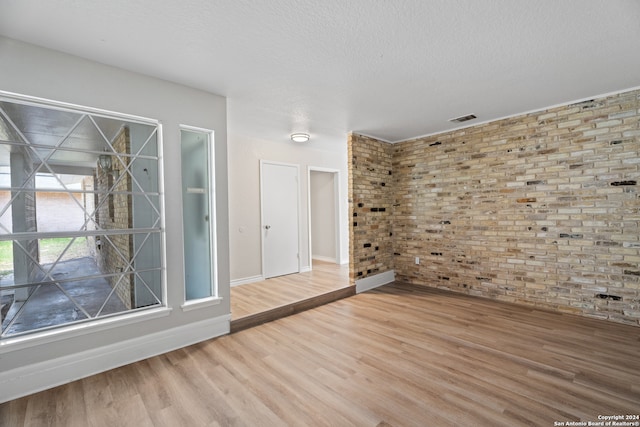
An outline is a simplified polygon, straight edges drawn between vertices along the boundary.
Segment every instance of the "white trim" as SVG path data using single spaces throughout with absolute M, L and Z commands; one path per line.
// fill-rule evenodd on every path
M 216 196 L 215 161 L 215 131 L 210 129 L 181 124 L 179 124 L 181 148 L 182 150 L 183 131 L 187 132 L 203 134 L 207 136 L 207 167 L 209 190 L 208 198 L 209 202 L 209 218 L 208 222 L 209 232 L 210 262 L 210 270 L 211 286 L 210 290 L 211 296 L 205 299 L 215 300 L 219 295 L 218 275 L 217 252 L 217 230 L 216 207 Z M 184 260 L 186 242 L 184 242 L 184 194 L 182 194 L 182 227 L 183 245 L 182 249 L 183 255 L 184 298 L 185 304 L 181 305 L 184 311 L 186 307 L 191 305 L 186 296 L 186 264 Z M 183 172 L 181 169 L 181 179 L 184 177 Z M 200 299 L 194 302 L 199 303 Z
M 184 312 L 185 312 L 202 308 L 207 307 L 218 305 L 220 304 L 223 298 L 219 297 L 207 297 L 209 298 L 204 298 L 185 302 L 181 307 Z
M 165 196 L 165 189 L 164 184 L 165 180 L 164 169 L 164 151 L 163 128 L 162 123 L 158 123 L 157 137 L 158 153 L 158 191 L 160 195 L 159 200 L 159 207 L 161 216 L 160 225 L 162 231 L 160 235 L 161 255 L 161 264 L 162 270 L 161 274 L 162 288 L 162 300 L 166 305 L 168 302 L 168 291 L 167 284 L 168 282 L 167 267 L 166 223 Z
M 576 100 L 560 103 L 550 106 L 543 107 L 490 119 L 483 121 L 471 123 L 462 126 L 426 134 L 417 136 L 394 141 L 387 141 L 380 138 L 367 135 L 355 132 L 357 134 L 393 144 L 418 139 L 430 137 L 456 131 L 463 129 L 485 124 L 516 117 L 541 112 L 548 110 L 563 107 L 595 99 L 603 98 L 629 92 L 640 89 L 640 85 L 635 87 L 625 89 L 587 97 Z
M 115 368 L 226 334 L 230 332 L 230 314 L 184 325 L 167 330 L 100 347 L 50 360 L 24 366 L 0 373 L 0 403 L 5 402 Z
M 6 353 L 46 344 L 111 329 L 168 316 L 173 309 L 165 307 L 160 308 L 139 310 L 132 313 L 116 315 L 104 318 L 100 318 L 76 324 L 72 324 L 68 326 L 56 327 L 44 331 L 31 333 L 27 335 L 7 338 L 0 341 L 0 355 Z
M 359 280 L 355 280 L 356 289 L 356 293 L 361 293 L 375 288 L 392 282 L 395 280 L 395 270 L 390 270 L 373 276 L 369 276 Z
M 320 256 L 318 255 L 314 255 L 316 256 L 312 256 L 312 260 L 316 260 L 324 262 L 337 263 L 337 262 L 336 258 Z
M 300 273 L 311 272 L 312 270 L 312 266 L 304 266 L 300 268 Z
M 128 121 L 143 124 L 159 125 L 160 121 L 155 119 L 151 119 L 146 117 L 128 114 L 92 107 L 76 104 L 58 101 L 0 90 L 0 97 L 10 101 L 24 105 L 29 105 L 39 107 L 44 105 L 62 111 L 72 112 L 81 114 L 90 113 L 88 114 L 114 119 L 125 119 Z
M 243 285 L 257 282 L 265 280 L 264 276 L 260 275 L 256 275 L 256 276 L 247 277 L 238 279 L 234 279 L 230 281 L 230 285 L 231 287 Z

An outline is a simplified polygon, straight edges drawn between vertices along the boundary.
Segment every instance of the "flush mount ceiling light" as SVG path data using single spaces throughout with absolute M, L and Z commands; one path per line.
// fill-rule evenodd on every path
M 308 134 L 304 133 L 295 133 L 291 134 L 291 140 L 295 142 L 301 142 L 299 143 L 306 142 L 310 139 L 310 136 Z

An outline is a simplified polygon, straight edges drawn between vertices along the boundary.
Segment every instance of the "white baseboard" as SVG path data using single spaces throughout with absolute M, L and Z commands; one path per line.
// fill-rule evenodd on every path
M 312 260 L 316 260 L 324 262 L 335 263 L 336 263 L 336 258 L 334 257 L 327 257 L 318 255 L 314 255 L 313 257 L 312 255 Z
M 300 273 L 303 273 L 312 271 L 312 267 L 310 266 L 303 266 L 301 267 L 300 268 Z
M 390 270 L 373 276 L 371 276 L 355 281 L 356 289 L 356 293 L 361 293 L 392 282 L 395 280 L 395 270 Z
M 25 366 L 0 373 L 0 403 L 5 402 L 96 374 L 102 372 L 219 336 L 228 334 L 230 330 L 230 315 L 223 315 L 215 318 L 189 324 L 129 340 L 42 362 Z
M 265 280 L 264 276 L 262 275 L 256 275 L 258 276 L 253 276 L 239 279 L 235 279 L 230 281 L 230 286 L 232 287 L 247 284 Z

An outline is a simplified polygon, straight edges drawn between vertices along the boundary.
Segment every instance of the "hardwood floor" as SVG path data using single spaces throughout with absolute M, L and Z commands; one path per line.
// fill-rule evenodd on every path
M 234 320 L 258 313 L 264 312 L 272 309 L 297 302 L 345 288 L 349 286 L 349 270 L 348 265 L 338 265 L 334 263 L 313 260 L 313 271 L 277 277 L 258 282 L 231 287 L 231 313 Z
M 554 422 L 597 421 L 599 415 L 640 415 L 640 328 L 636 327 L 529 308 L 403 284 L 393 284 L 240 332 L 185 348 L 0 405 L 0 426 L 204 426 L 227 425 L 266 426 L 290 425 L 329 426 L 554 426 Z

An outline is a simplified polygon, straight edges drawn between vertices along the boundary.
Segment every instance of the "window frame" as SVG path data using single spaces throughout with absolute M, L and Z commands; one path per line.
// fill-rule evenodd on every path
M 184 238 L 185 234 L 184 225 L 184 221 L 182 221 L 182 233 L 183 239 L 182 254 L 183 276 L 183 303 L 180 308 L 184 311 L 189 311 L 220 304 L 222 299 L 219 295 L 218 270 L 218 264 L 217 229 L 216 206 L 216 195 L 217 193 L 215 171 L 215 131 L 210 129 L 180 124 L 179 129 L 180 140 L 182 144 L 182 131 L 206 134 L 208 139 L 207 143 L 208 159 L 207 165 L 208 171 L 208 182 L 210 187 L 209 196 L 209 233 L 211 256 L 210 274 L 212 283 L 210 289 L 211 295 L 207 297 L 192 299 L 187 299 L 185 260 L 185 245 Z M 181 194 L 182 199 L 185 194 Z
M 152 203 L 158 213 L 157 225 L 152 228 L 158 237 L 159 259 L 156 259 L 160 266 L 153 269 L 159 273 L 159 303 L 146 307 L 133 308 L 123 311 L 98 317 L 93 317 L 55 325 L 47 326 L 0 337 L 0 354 L 6 352 L 50 342 L 149 320 L 170 315 L 172 310 L 168 305 L 166 261 L 166 228 L 163 151 L 163 124 L 158 120 L 145 117 L 25 95 L 0 90 L 0 101 L 27 106 L 50 109 L 62 112 L 114 120 L 153 127 L 150 137 L 155 134 L 155 156 L 142 155 L 141 158 L 152 158 L 157 166 L 157 192 L 143 190 L 141 194 L 155 194 L 151 197 L 157 197 L 157 203 Z M 84 230 L 85 232 L 66 231 L 55 233 L 56 237 L 76 237 L 80 235 L 97 235 L 97 232 Z M 4 235 L 2 240 L 15 241 L 15 232 Z M 134 235 L 146 229 L 131 227 L 130 236 Z M 53 234 L 45 232 L 37 233 L 39 240 Z M 129 153 L 127 158 L 140 158 L 138 154 Z M 112 192 L 101 194 L 100 199 L 109 197 Z M 136 271 L 147 271 L 134 269 L 128 274 L 135 275 Z M 42 282 L 34 282 L 26 285 L 34 286 Z M 35 195 L 38 191 L 35 187 L 32 191 Z M 70 195 L 72 191 L 62 190 Z

